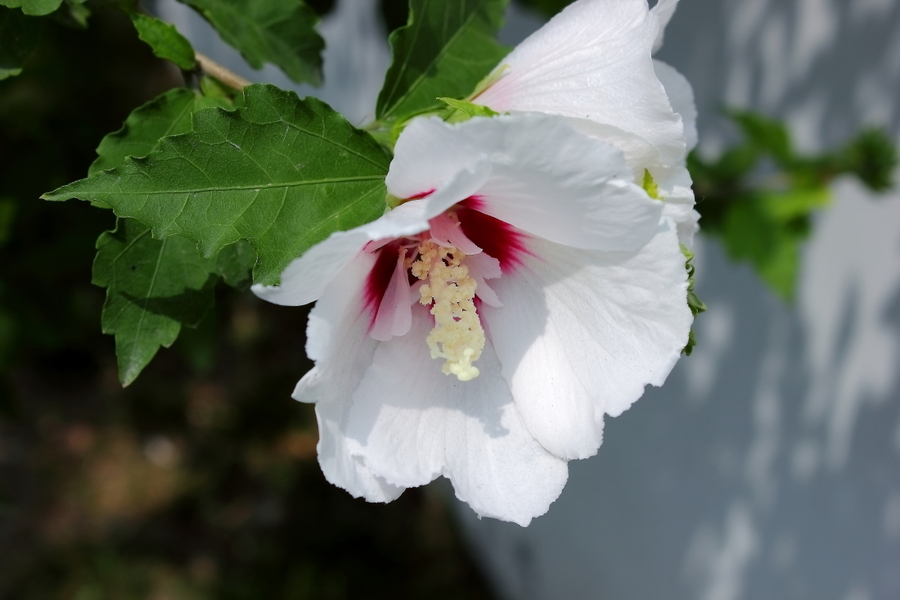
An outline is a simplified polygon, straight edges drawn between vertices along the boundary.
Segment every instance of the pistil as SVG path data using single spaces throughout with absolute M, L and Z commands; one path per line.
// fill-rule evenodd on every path
M 469 381 L 479 375 L 479 370 L 473 364 L 481 355 L 485 342 L 485 336 L 474 302 L 477 283 L 469 274 L 467 265 L 463 264 L 466 255 L 456 247 L 440 245 L 430 240 L 421 242 L 416 256 L 410 267 L 411 274 L 424 282 L 419 291 L 421 304 L 432 307 L 430 311 L 435 320 L 435 325 L 426 339 L 433 359 L 445 358 L 442 370 L 445 374 L 454 375 L 461 381 Z

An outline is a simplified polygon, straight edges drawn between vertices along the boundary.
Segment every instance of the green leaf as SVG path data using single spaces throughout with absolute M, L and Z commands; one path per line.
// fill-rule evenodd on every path
M 815 210 L 828 204 L 831 195 L 826 187 L 816 189 L 773 192 L 758 192 L 732 204 L 725 217 L 721 233 L 727 251 L 733 259 L 749 261 L 764 281 L 787 302 L 793 300 L 800 263 L 800 249 L 811 231 L 810 218 Z
M 20 11 L 7 8 L 0 6 L 0 80 L 19 74 L 26 61 L 39 42 L 41 25 L 40 20 L 27 16 Z
M 138 32 L 139 38 L 148 44 L 157 57 L 171 61 L 183 70 L 192 70 L 196 64 L 193 48 L 187 39 L 180 34 L 175 27 L 154 17 L 135 12 L 130 14 L 131 19 Z
M 200 78 L 199 85 L 199 89 L 203 96 L 219 98 L 225 102 L 223 107 L 233 108 L 237 106 L 236 99 L 242 97 L 241 91 L 223 83 L 211 76 L 205 74 Z
M 82 199 L 107 203 L 119 217 L 134 217 L 151 226 L 157 239 L 183 234 L 197 242 L 204 256 L 211 257 L 222 248 L 243 238 L 251 242 L 259 256 L 253 275 L 256 283 L 274 284 L 288 263 L 334 231 L 346 230 L 378 218 L 385 210 L 386 188 L 384 182 L 390 160 L 389 154 L 368 134 L 351 126 L 342 116 L 314 97 L 301 100 L 295 94 L 267 85 L 253 85 L 244 89 L 244 107 L 232 112 L 212 108 L 194 113 L 193 132 L 161 139 L 159 149 L 144 158 L 128 158 L 123 166 L 73 183 L 43 196 L 49 200 Z
M 789 167 L 795 160 L 792 143 L 787 128 L 782 122 L 767 118 L 760 114 L 748 111 L 731 110 L 726 113 L 740 128 L 747 140 L 757 151 L 769 154 L 783 167 Z
M 88 20 L 91 14 L 91 10 L 86 4 L 86 0 L 65 0 L 68 16 L 75 25 L 77 27 L 84 29 L 88 28 Z
M 243 291 L 249 288 L 252 282 L 252 271 L 257 259 L 257 255 L 252 246 L 244 239 L 223 248 L 216 257 L 216 270 L 228 286 Z
M 41 16 L 49 14 L 57 10 L 62 3 L 62 0 L 0 0 L 0 6 L 12 8 L 20 8 L 24 14 L 34 16 Z
M 267 62 L 277 65 L 294 81 L 319 85 L 322 80 L 322 64 L 321 53 L 324 48 L 324 41 L 314 28 L 319 18 L 312 9 L 300 0 L 180 0 L 196 9 L 214 26 L 225 41 L 237 49 L 252 67 L 259 69 Z
M 210 273 L 214 268 L 214 260 L 201 257 L 192 241 L 178 235 L 162 240 L 153 239 L 149 228 L 132 219 L 120 219 L 115 230 L 101 235 L 97 243 L 97 253 L 93 268 L 93 283 L 108 290 L 102 313 L 102 331 L 115 337 L 120 382 L 127 387 L 133 381 L 161 347 L 170 347 L 177 337 L 183 324 L 195 327 L 212 305 L 215 279 Z
M 863 131 L 846 146 L 841 155 L 841 163 L 845 170 L 854 174 L 873 191 L 882 192 L 889 190 L 893 184 L 893 174 L 898 162 L 897 148 L 884 131 L 870 128 Z
M 410 14 L 408 24 L 392 33 L 390 37 L 393 59 L 377 102 L 376 115 L 379 120 L 405 119 L 417 114 L 441 108 L 439 97 L 466 97 L 475 87 L 500 61 L 509 50 L 496 42 L 495 37 L 501 25 L 507 0 L 410 0 Z
M 192 116 L 198 110 L 211 107 L 230 108 L 230 103 L 224 97 L 205 97 L 185 88 L 173 88 L 133 111 L 126 120 L 121 129 L 104 137 L 97 149 L 98 157 L 89 168 L 89 178 L 102 171 L 123 165 L 127 156 L 141 157 L 151 153 L 158 148 L 161 139 L 167 136 L 189 132 L 191 128 Z
M 116 231 L 103 234 L 98 242 L 98 253 L 95 263 L 95 283 L 107 287 L 107 299 L 102 318 L 103 332 L 115 334 L 122 385 L 130 384 L 155 355 L 160 346 L 170 346 L 179 335 L 182 325 L 195 326 L 198 320 L 213 304 L 212 287 L 220 272 L 232 287 L 247 288 L 255 254 L 244 242 L 227 246 L 215 259 L 205 259 L 199 256 L 194 242 L 178 235 L 161 241 L 152 239 L 148 227 L 132 219 L 121 220 Z M 161 138 L 190 131 L 192 113 L 201 108 L 230 105 L 224 97 L 206 98 L 184 88 L 174 88 L 134 111 L 119 131 L 104 138 L 98 149 L 99 156 L 90 169 L 91 175 L 125 164 L 127 156 L 144 156 L 157 149 Z M 165 282 L 169 287 L 158 285 L 152 288 L 147 280 L 148 268 L 130 270 L 129 260 L 146 262 L 156 259 L 160 275 L 170 278 Z M 182 298 L 185 306 L 176 306 Z

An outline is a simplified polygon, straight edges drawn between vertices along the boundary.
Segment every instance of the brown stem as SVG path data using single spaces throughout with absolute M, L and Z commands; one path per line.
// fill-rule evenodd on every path
M 202 70 L 221 82 L 239 91 L 252 83 L 241 77 L 199 52 L 195 52 L 195 57 Z

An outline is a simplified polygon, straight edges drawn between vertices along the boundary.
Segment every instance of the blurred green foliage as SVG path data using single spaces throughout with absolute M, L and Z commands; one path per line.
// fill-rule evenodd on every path
M 785 124 L 751 112 L 733 110 L 726 112 L 742 134 L 743 140 L 729 148 L 716 159 L 706 160 L 696 150 L 688 158 L 703 233 L 719 236 L 732 259 L 750 263 L 769 286 L 785 300 L 793 300 L 800 263 L 800 248 L 810 234 L 814 212 L 828 205 L 830 198 L 829 184 L 837 176 L 847 174 L 856 176 L 873 191 L 886 191 L 891 185 L 892 172 L 897 163 L 896 148 L 883 132 L 875 129 L 864 130 L 842 147 L 819 155 L 807 156 L 797 153 Z

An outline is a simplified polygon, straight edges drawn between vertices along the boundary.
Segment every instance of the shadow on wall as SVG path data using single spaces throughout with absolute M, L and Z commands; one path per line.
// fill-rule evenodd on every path
M 701 119 L 701 139 L 706 150 L 714 151 L 729 139 L 722 131 L 722 121 L 713 117 L 722 105 L 753 108 L 786 119 L 802 149 L 815 150 L 839 143 L 857 131 L 862 124 L 876 124 L 897 132 L 896 91 L 900 85 L 900 4 L 894 0 L 790 0 L 684 0 L 667 31 L 667 42 L 659 56 L 682 70 L 695 87 Z

